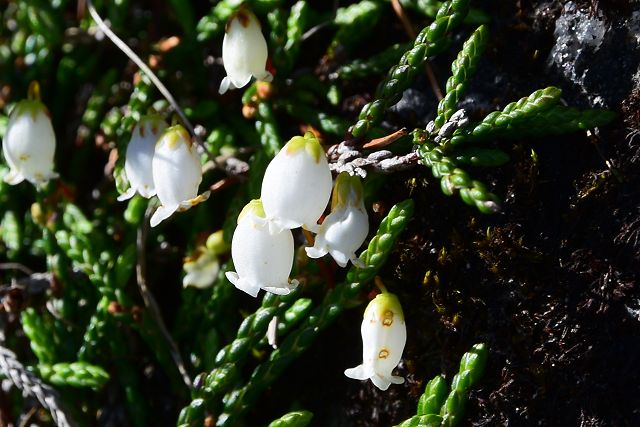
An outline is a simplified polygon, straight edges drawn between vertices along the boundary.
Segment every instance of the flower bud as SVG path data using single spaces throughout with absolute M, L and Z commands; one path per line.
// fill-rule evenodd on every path
M 150 221 L 151 226 L 154 227 L 177 211 L 184 211 L 208 198 L 209 192 L 197 195 L 198 187 L 202 179 L 202 170 L 198 154 L 193 146 L 188 132 L 180 125 L 170 126 L 165 130 L 156 144 L 152 162 L 152 172 L 155 189 L 161 205 L 154 213 Z
M 340 267 L 345 267 L 350 259 L 356 266 L 363 266 L 354 253 L 362 244 L 366 238 L 369 229 L 368 216 L 364 206 L 362 185 L 359 177 L 350 175 L 346 172 L 342 172 L 337 177 L 333 192 L 331 212 L 319 227 L 314 246 L 305 248 L 307 255 L 311 258 L 319 258 L 329 253 Z
M 130 188 L 116 199 L 122 201 L 130 199 L 137 191 L 142 197 L 149 198 L 154 196 L 156 192 L 153 180 L 152 163 L 156 142 L 161 134 L 167 126 L 163 119 L 159 115 L 144 116 L 134 128 L 126 151 L 125 168 L 125 173 L 130 184 Z
M 269 231 L 262 202 L 258 199 L 250 201 L 242 211 L 238 218 L 238 224 L 233 235 L 231 252 L 236 272 L 227 272 L 226 276 L 233 285 L 252 296 L 256 297 L 260 289 L 279 295 L 286 295 L 299 284 L 296 280 L 289 281 L 289 277 L 292 267 L 294 255 L 293 237 L 290 230 L 282 230 L 273 234 Z
M 241 7 L 229 20 L 226 26 L 222 49 L 223 61 L 227 75 L 220 84 L 219 93 L 223 94 L 230 88 L 241 88 L 248 84 L 252 77 L 260 80 L 271 81 L 273 77 L 271 73 L 265 70 L 265 66 L 268 55 L 267 43 L 261 31 L 260 23 L 254 14 L 245 7 Z
M 262 184 L 261 195 L 267 220 L 271 231 L 283 229 L 292 229 L 302 226 L 314 232 L 317 228 L 317 221 L 325 210 L 331 194 L 332 179 L 324 150 L 317 139 L 311 132 L 307 132 L 304 137 L 300 136 L 293 137 L 272 160 L 266 169 Z
M 216 256 L 224 254 L 228 252 L 230 248 L 228 243 L 224 239 L 224 230 L 219 230 L 209 235 L 205 243 L 206 249 L 210 251 L 216 255 Z
M 374 385 L 381 390 L 387 390 L 390 384 L 400 384 L 404 383 L 404 378 L 392 375 L 392 371 L 400 362 L 406 341 L 406 328 L 403 313 L 398 298 L 393 294 L 384 291 L 371 301 L 364 312 L 364 317 L 361 327 L 361 334 L 363 342 L 363 363 L 356 367 L 345 370 L 345 375 L 350 378 L 360 380 L 371 379 Z
M 5 159 L 10 169 L 9 173 L 4 178 L 5 182 L 14 185 L 26 180 L 34 184 L 45 184 L 48 180 L 58 176 L 53 170 L 56 139 L 47 108 L 40 100 L 39 93 L 39 86 L 37 82 L 32 82 L 29 88 L 29 99 L 18 102 L 10 114 L 2 147 Z

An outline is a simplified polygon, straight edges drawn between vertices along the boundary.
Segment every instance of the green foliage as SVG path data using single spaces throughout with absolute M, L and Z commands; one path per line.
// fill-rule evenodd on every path
M 311 124 L 327 134 L 333 135 L 337 137 L 342 137 L 346 132 L 348 128 L 348 121 L 336 116 L 333 116 L 306 105 L 300 102 L 292 101 L 281 101 L 276 104 L 292 116 L 304 122 Z
M 370 76 L 383 74 L 391 67 L 399 61 L 402 56 L 411 46 L 408 42 L 401 44 L 394 44 L 383 51 L 367 59 L 357 59 L 338 68 L 336 74 L 340 79 L 349 80 L 361 79 Z
M 467 145 L 495 139 L 517 139 L 529 136 L 569 133 L 607 124 L 615 118 L 615 113 L 603 110 L 591 110 L 581 111 L 571 108 L 557 105 L 561 95 L 561 89 L 550 87 L 535 91 L 529 96 L 507 105 L 503 110 L 488 114 L 480 123 L 473 125 L 462 123 L 447 123 L 459 127 L 449 134 L 443 133 L 445 124 L 454 117 L 457 104 L 468 84 L 468 79 L 475 69 L 478 58 L 486 43 L 486 27 L 480 26 L 465 43 L 462 50 L 452 65 L 452 75 L 447 82 L 447 93 L 438 105 L 438 115 L 432 124 L 432 128 L 425 131 L 414 129 L 414 143 L 420 145 L 417 150 L 422 164 L 431 168 L 434 177 L 440 179 L 441 189 L 444 194 L 449 196 L 457 192 L 465 204 L 475 206 L 481 213 L 490 214 L 500 210 L 500 202 L 498 197 L 487 189 L 485 184 L 472 178 L 461 166 L 499 167 L 509 161 L 508 153 L 496 148 L 476 147 Z
M 303 33 L 307 28 L 309 23 L 311 11 L 308 2 L 305 0 L 298 0 L 291 8 L 290 14 L 287 20 L 287 39 L 284 48 L 285 52 L 287 52 L 287 59 L 286 68 L 279 70 L 283 73 L 289 72 L 292 68 L 299 55 Z
M 277 8 L 272 11 L 266 16 L 270 26 L 269 39 L 270 50 L 272 53 L 272 60 L 276 69 L 284 69 L 288 60 L 285 47 L 287 36 L 287 17 L 283 9 Z
M 306 298 L 300 298 L 294 302 L 294 304 L 285 312 L 277 326 L 277 334 L 281 336 L 285 335 L 300 322 L 306 318 L 312 308 L 313 300 Z
M 83 362 L 75 362 L 73 363 L 59 363 L 51 365 L 43 364 L 38 365 L 38 370 L 43 379 L 55 385 L 61 386 L 99 388 L 103 386 L 109 379 L 109 374 L 103 368 Z
M 506 134 L 511 133 L 516 129 L 526 127 L 530 124 L 531 118 L 547 110 L 556 105 L 560 98 L 561 94 L 561 90 L 555 87 L 549 87 L 534 92 L 529 96 L 509 104 L 501 111 L 497 111 L 489 114 L 477 125 L 470 132 L 469 138 L 485 139 L 498 136 L 501 132 Z M 451 139 L 453 145 L 461 143 L 465 139 L 461 135 L 461 131 Z
M 417 37 L 412 48 L 404 53 L 398 64 L 390 69 L 386 77 L 378 86 L 376 93 L 376 99 L 372 102 L 365 105 L 360 112 L 358 120 L 351 130 L 353 137 L 363 137 L 377 124 L 381 121 L 384 113 L 388 108 L 399 101 L 404 90 L 408 88 L 428 58 L 442 51 L 448 43 L 448 34 L 460 25 L 468 10 L 468 0 L 451 0 L 443 3 L 438 12 L 435 21 L 430 25 L 422 30 Z
M 455 157 L 449 156 L 438 146 L 426 140 L 421 132 L 414 132 L 414 141 L 419 144 L 418 152 L 423 164 L 431 168 L 434 177 L 440 179 L 441 187 L 442 192 L 446 195 L 452 195 L 455 191 L 459 192 L 461 199 L 467 204 L 476 207 L 481 213 L 495 213 L 500 209 L 498 197 L 492 193 L 488 191 L 485 185 L 479 181 L 471 179 L 468 173 L 459 167 Z M 491 161 L 497 159 L 497 163 L 501 161 L 499 152 L 489 152 L 483 159 L 477 162 L 491 165 Z M 461 164 L 468 158 L 471 163 L 471 158 L 463 156 Z M 480 157 L 476 156 L 476 159 L 482 158 L 482 154 Z M 497 154 L 495 157 L 491 154 Z
M 442 2 L 437 0 L 400 0 L 400 2 L 404 7 L 415 10 L 431 18 L 436 18 L 438 11 L 442 5 Z M 486 24 L 490 22 L 490 17 L 487 13 L 480 9 L 474 8 L 470 8 L 468 13 L 464 20 L 465 23 L 475 25 Z
M 438 427 L 442 425 L 442 416 L 435 414 L 429 414 L 427 415 L 417 415 L 409 419 L 398 425 L 398 427 Z
M 470 76 L 474 73 L 478 62 L 486 47 L 489 33 L 486 26 L 480 26 L 467 40 L 464 44 L 462 49 L 452 64 L 451 68 L 452 74 L 446 84 L 446 96 L 439 102 L 435 124 L 437 129 L 441 128 L 447 120 L 449 120 L 457 108 L 457 105 L 468 84 Z
M 311 421 L 313 414 L 307 411 L 294 411 L 296 412 L 291 412 L 274 421 L 270 423 L 268 427 L 306 427 Z
M 355 48 L 370 35 L 377 22 L 381 18 L 383 8 L 381 3 L 373 0 L 364 0 L 346 7 L 337 8 L 334 23 L 339 27 L 329 47 L 329 55 L 332 56 L 336 48 L 341 46 L 350 51 Z
M 419 400 L 416 414 L 422 416 L 432 414 L 437 414 L 442 406 L 447 396 L 448 388 L 445 379 L 441 376 L 437 376 L 429 381 L 426 386 L 424 391 Z
M 201 391 L 206 399 L 211 399 L 215 396 L 223 394 L 233 385 L 244 363 L 250 355 L 250 350 L 257 345 L 266 333 L 269 323 L 274 316 L 282 316 L 295 300 L 300 291 L 294 291 L 288 295 L 282 297 L 267 293 L 263 298 L 262 305 L 256 312 L 246 318 L 238 329 L 236 339 L 219 351 L 215 360 L 216 368 L 204 378 L 204 385 Z
M 7 249 L 7 256 L 9 259 L 13 259 L 22 246 L 22 230 L 15 212 L 11 211 L 6 211 L 0 225 L 0 238 Z
M 31 308 L 24 310 L 21 314 L 21 321 L 25 335 L 29 338 L 29 342 L 32 350 L 40 362 L 44 364 L 53 362 L 57 359 L 55 353 L 56 345 L 53 334 L 51 332 L 51 328 L 49 323 L 33 309 Z
M 107 101 L 113 86 L 117 79 L 119 73 L 114 69 L 110 69 L 101 79 L 88 101 L 82 117 L 81 125 L 78 131 L 78 138 L 82 140 L 88 139 L 96 131 L 100 124 L 100 119 L 104 114 Z
M 485 141 L 494 138 L 509 138 L 509 139 L 541 136 L 546 135 L 557 135 L 579 131 L 609 124 L 616 117 L 616 113 L 606 110 L 583 110 L 555 105 L 557 98 L 550 100 L 544 97 L 544 92 L 550 89 L 557 90 L 556 88 L 548 88 L 544 90 L 537 91 L 528 97 L 507 105 L 503 111 L 491 113 L 481 122 L 474 127 L 467 133 L 463 131 L 456 132 L 451 139 L 451 144 L 456 145 L 468 142 Z
M 460 424 L 463 416 L 469 389 L 478 384 L 484 372 L 488 355 L 488 350 L 485 344 L 477 344 L 461 357 L 459 372 L 453 377 L 450 389 L 447 385 L 445 379 L 441 376 L 437 376 L 427 383 L 424 393 L 420 397 L 417 407 L 416 415 L 401 423 L 397 427 L 432 427 L 443 426 L 452 427 Z

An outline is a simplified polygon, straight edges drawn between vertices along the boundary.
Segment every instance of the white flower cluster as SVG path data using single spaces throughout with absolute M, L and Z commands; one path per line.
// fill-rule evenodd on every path
M 343 172 L 337 178 L 334 186 L 330 213 L 321 224 L 317 224 L 325 209 L 331 195 L 332 180 L 325 154 L 319 142 L 311 132 L 291 139 L 274 158 L 268 166 L 262 183 L 261 198 L 250 202 L 239 215 L 238 224 L 233 236 L 231 252 L 236 271 L 226 273 L 227 278 L 239 289 L 255 297 L 261 289 L 280 295 L 286 295 L 298 285 L 298 281 L 289 279 L 294 257 L 293 228 L 302 227 L 316 233 L 314 246 L 305 248 L 308 257 L 319 258 L 329 253 L 342 268 L 350 261 L 357 267 L 362 265 L 354 253 L 363 243 L 368 233 L 368 217 L 364 206 L 362 185 L 359 177 Z M 347 377 L 363 380 L 370 379 L 380 390 L 386 390 L 390 385 L 404 382 L 403 378 L 391 374 L 401 359 L 406 339 L 406 330 L 402 309 L 396 296 L 387 292 L 382 285 L 383 292 L 367 306 L 361 328 L 363 344 L 363 364 L 344 372 Z
M 317 139 L 311 133 L 302 137 L 298 136 L 291 139 L 274 158 L 267 168 L 263 181 L 261 199 L 251 201 L 239 215 L 238 224 L 232 239 L 232 256 L 237 272 L 227 272 L 227 278 L 238 288 L 255 297 L 260 289 L 279 294 L 288 294 L 299 282 L 289 279 L 294 257 L 294 247 L 291 229 L 307 224 L 314 224 L 322 214 L 330 196 L 332 179 L 324 152 Z
M 147 199 L 157 195 L 161 203 L 151 219 L 151 226 L 155 226 L 175 212 L 185 210 L 207 199 L 209 192 L 197 196 L 198 187 L 202 179 L 202 170 L 198 156 L 187 131 L 180 125 L 169 127 L 159 115 L 151 115 L 142 118 L 133 130 L 126 153 L 125 173 L 130 184 L 130 189 L 118 197 L 119 201 L 130 199 L 136 192 Z M 2 146 L 5 159 L 11 170 L 3 179 L 13 186 L 25 180 L 40 186 L 58 175 L 53 171 L 56 139 L 47 108 L 40 100 L 38 82 L 32 82 L 29 88 L 29 98 L 17 103 L 11 112 Z
M 134 128 L 126 152 L 125 173 L 130 183 L 130 189 L 119 197 L 120 202 L 134 196 L 136 192 L 147 199 L 156 195 L 162 204 L 151 217 L 150 224 L 154 227 L 177 211 L 184 211 L 208 198 L 209 192 L 198 195 L 198 187 L 202 179 L 202 169 L 198 155 L 186 129 L 179 125 L 168 127 L 159 115 L 150 115 L 142 118 Z
M 333 192 L 332 211 L 321 225 L 317 224 L 331 197 L 332 179 L 325 153 L 316 137 L 309 132 L 303 136 L 296 136 L 289 141 L 268 165 L 262 182 L 261 199 L 251 201 L 240 214 L 232 242 L 232 255 L 236 272 L 227 272 L 227 278 L 238 288 L 255 297 L 261 289 L 280 295 L 288 294 L 299 282 L 289 279 L 294 257 L 294 249 L 292 229 L 301 227 L 317 233 L 314 247 L 306 248 L 309 257 L 318 258 L 330 253 L 339 265 L 344 267 L 349 260 L 358 263 L 355 252 L 363 243 L 368 232 L 368 220 L 362 197 L 362 186 L 358 178 L 343 174 L 338 177 Z

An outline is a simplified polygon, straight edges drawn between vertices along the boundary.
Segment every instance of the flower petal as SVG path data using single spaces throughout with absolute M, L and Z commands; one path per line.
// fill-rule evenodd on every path
M 314 259 L 322 257 L 328 253 L 327 249 L 323 246 L 322 248 L 318 247 L 318 243 L 316 239 L 316 245 L 313 246 L 315 247 L 306 247 L 305 250 L 306 253 L 309 258 L 314 258 Z
M 161 222 L 168 218 L 178 209 L 178 205 L 171 206 L 162 206 L 158 207 L 152 216 L 150 220 L 150 226 L 153 227 L 157 226 Z
M 21 172 L 11 169 L 7 175 L 5 175 L 4 180 L 7 183 L 11 185 L 15 185 L 20 183 L 25 180 L 24 176 Z
M 133 197 L 136 193 L 136 189 L 131 187 L 127 190 L 127 191 L 121 194 L 117 197 L 117 201 L 125 201 Z
M 229 77 L 227 76 L 225 76 L 222 81 L 219 88 L 219 94 L 221 95 L 227 92 L 229 89 L 231 85 L 231 81 Z
M 352 368 L 347 369 L 343 372 L 347 377 L 358 380 L 365 380 L 369 379 L 372 373 L 370 369 L 365 369 L 365 366 L 362 364 Z
M 236 288 L 245 292 L 253 297 L 257 297 L 260 289 L 260 286 L 248 280 L 242 278 L 235 272 L 226 272 L 225 275 L 227 278 Z

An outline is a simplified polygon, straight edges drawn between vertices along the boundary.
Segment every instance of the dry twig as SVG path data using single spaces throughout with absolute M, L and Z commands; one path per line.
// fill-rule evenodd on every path
M 54 422 L 59 427 L 70 427 L 75 425 L 62 409 L 60 404 L 59 397 L 53 388 L 43 382 L 31 372 L 26 369 L 17 359 L 15 354 L 8 349 L 0 345 L 0 372 L 4 375 L 20 390 L 27 395 L 34 396 L 45 409 L 49 411 Z
M 149 219 L 155 208 L 154 204 L 150 203 L 145 214 L 144 220 L 138 229 L 136 244 L 137 246 L 137 258 L 136 273 L 138 286 L 144 302 L 145 306 L 158 326 L 169 346 L 172 358 L 178 369 L 187 388 L 192 389 L 193 386 L 178 348 L 163 320 L 157 302 L 148 288 L 146 284 L 147 271 L 146 268 L 146 252 L 145 248 L 146 236 L 148 232 Z

